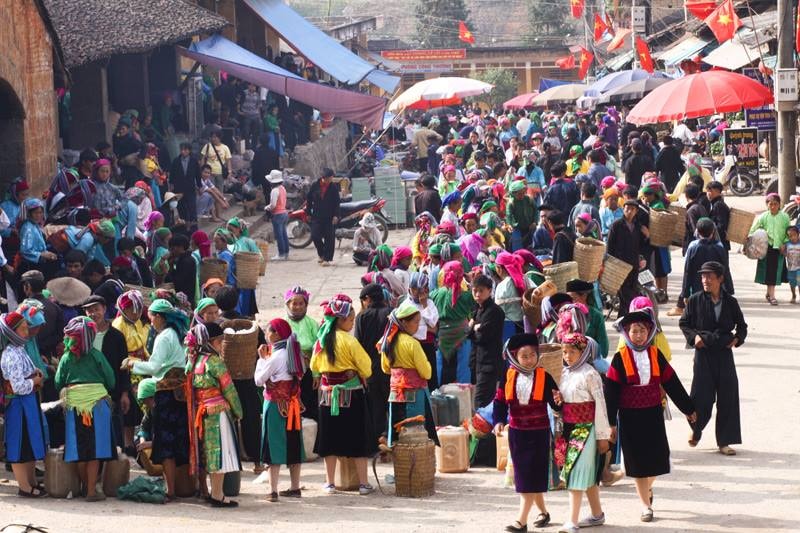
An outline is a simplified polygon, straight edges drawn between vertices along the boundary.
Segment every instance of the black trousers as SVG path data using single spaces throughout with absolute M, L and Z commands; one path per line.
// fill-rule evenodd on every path
M 189 226 L 196 225 L 197 221 L 197 201 L 196 203 L 197 195 L 193 190 L 192 192 L 184 192 L 178 203 L 178 211 L 182 219 L 186 221 Z
M 332 261 L 334 257 L 335 241 L 335 232 L 332 220 L 320 220 L 314 219 L 311 223 L 311 233 L 313 242 L 319 257 L 326 261 Z
M 485 406 L 492 402 L 496 394 L 499 378 L 499 373 L 497 369 L 488 369 L 484 367 L 478 369 L 476 373 L 475 394 L 474 393 L 475 409 L 480 408 Z
M 690 395 L 697 413 L 697 422 L 692 426 L 695 440 L 699 440 L 703 430 L 710 421 L 712 409 L 715 402 L 717 411 L 715 425 L 716 440 L 719 447 L 741 443 L 740 410 L 739 404 L 738 381 L 732 350 L 726 348 L 721 350 L 695 350 L 693 377 Z
M 241 444 L 248 459 L 255 462 L 259 460 L 261 447 L 261 416 L 263 403 L 263 399 L 258 388 L 252 379 L 244 379 L 240 380 L 232 380 L 239 396 L 243 412 L 243 417 L 240 422 L 241 432 Z
M 375 372 L 373 369 L 373 373 L 368 382 L 368 388 L 367 392 L 369 403 L 371 407 L 371 415 L 376 435 L 381 435 L 386 433 L 388 429 L 388 398 L 390 390 L 390 377 L 382 372 Z
M 635 267 L 625 280 L 619 290 L 619 311 L 618 316 L 622 317 L 628 314 L 631 301 L 638 296 L 637 286 L 638 280 L 638 271 Z

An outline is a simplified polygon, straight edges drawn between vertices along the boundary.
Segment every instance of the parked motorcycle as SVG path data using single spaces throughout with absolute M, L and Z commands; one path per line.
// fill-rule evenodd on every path
M 748 196 L 758 189 L 762 189 L 761 184 L 750 176 L 739 172 L 735 155 L 726 155 L 722 163 L 715 163 L 715 167 L 713 173 L 715 180 L 720 182 L 736 196 Z
M 383 243 L 388 237 L 389 216 L 382 210 L 387 201 L 379 197 L 369 200 L 340 203 L 340 210 L 341 217 L 335 227 L 335 235 L 339 245 L 344 238 L 352 240 L 359 222 L 365 213 L 369 212 L 373 213 L 378 227 L 381 231 Z M 287 227 L 290 248 L 304 248 L 310 245 L 312 241 L 311 235 L 310 218 L 303 204 L 302 208 L 290 212 Z

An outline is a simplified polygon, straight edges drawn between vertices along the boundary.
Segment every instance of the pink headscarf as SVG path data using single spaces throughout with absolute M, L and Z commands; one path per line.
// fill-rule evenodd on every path
M 404 246 L 397 246 L 394 251 L 391 262 L 391 269 L 399 266 L 400 261 L 413 256 L 413 253 L 410 247 Z
M 448 234 L 454 237 L 456 236 L 456 227 L 452 222 L 448 221 L 442 221 L 437 227 L 437 234 Z
M 144 227 L 146 231 L 151 231 L 156 220 L 164 220 L 164 217 L 162 213 L 154 210 L 150 213 L 148 217 L 144 222 Z
M 475 266 L 478 262 L 478 256 L 482 250 L 485 241 L 483 236 L 482 236 L 477 232 L 464 236 L 460 241 L 460 246 L 463 256 L 468 260 L 469 264 Z
M 544 268 L 542 264 L 531 251 L 524 249 L 520 249 L 513 253 L 522 258 L 525 264 L 529 264 L 533 266 L 538 272 L 543 272 Z
M 607 189 L 614 186 L 616 181 L 615 177 L 610 175 L 605 177 L 601 180 L 601 186 L 603 189 Z
M 456 261 L 450 261 L 445 264 L 442 269 L 443 273 L 443 286 L 452 290 L 452 305 L 455 306 L 461 291 L 461 284 L 464 275 L 463 268 L 460 262 Z
M 201 230 L 199 230 L 194 232 L 191 236 L 191 241 L 197 246 L 200 253 L 201 258 L 210 257 L 211 253 L 211 242 L 207 233 Z
M 526 289 L 526 286 L 522 269 L 525 261 L 521 256 L 504 251 L 497 255 L 495 262 L 506 270 L 520 296 L 522 296 Z

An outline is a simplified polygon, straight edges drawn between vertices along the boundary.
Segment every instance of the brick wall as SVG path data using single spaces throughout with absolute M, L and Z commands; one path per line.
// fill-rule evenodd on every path
M 18 133 L 12 138 L 0 138 L 0 152 L 8 150 L 17 152 L 24 147 L 24 173 L 30 182 L 33 192 L 37 194 L 46 188 L 55 172 L 58 132 L 56 100 L 53 83 L 53 59 L 52 40 L 33 0 L 3 0 L 0 5 L 0 78 L 9 84 L 24 108 L 25 117 L 21 128 L 14 128 L 14 124 L 7 124 L 7 129 L 22 130 L 23 140 Z M 0 162 L 0 186 L 14 176 L 5 175 L 12 170 Z

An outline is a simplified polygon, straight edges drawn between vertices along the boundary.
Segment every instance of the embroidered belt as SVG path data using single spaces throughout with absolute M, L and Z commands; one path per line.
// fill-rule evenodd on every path
M 330 407 L 331 416 L 338 416 L 341 407 L 349 408 L 352 396 L 352 391 L 364 389 L 363 384 L 357 374 L 351 371 L 336 373 L 326 373 L 322 375 L 320 386 L 320 405 Z M 342 381 L 343 375 L 351 375 L 350 379 Z
M 300 389 L 296 380 L 285 380 L 276 382 L 268 381 L 265 386 L 264 395 L 265 400 L 275 403 L 281 416 L 287 418 L 287 431 L 293 431 L 300 430 L 302 426 L 300 415 L 305 409 L 300 399 Z
M 416 390 L 419 389 L 427 388 L 428 384 L 427 380 L 420 377 L 416 369 L 402 368 L 392 368 L 390 378 L 390 392 L 388 402 L 405 403 L 412 403 L 416 402 Z
M 572 424 L 585 423 L 593 423 L 595 415 L 595 401 L 588 401 L 590 402 L 570 403 L 565 403 L 563 407 L 563 418 L 564 422 Z
M 630 385 L 622 387 L 620 398 L 620 408 L 647 408 L 661 405 L 661 392 L 659 383 L 649 383 L 651 384 L 640 386 Z

